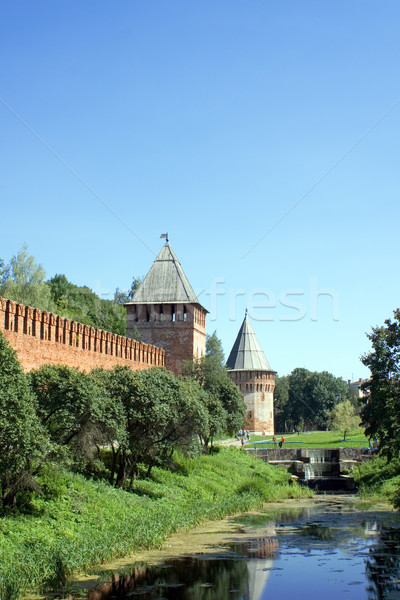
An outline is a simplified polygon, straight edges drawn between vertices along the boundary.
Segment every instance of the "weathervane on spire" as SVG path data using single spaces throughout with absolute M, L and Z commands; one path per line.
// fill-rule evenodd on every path
M 245 312 L 245 316 L 247 316 L 248 310 L 246 307 Z
M 167 244 L 169 240 L 168 236 L 168 233 L 163 233 L 165 234 L 161 234 L 160 239 L 166 239 Z

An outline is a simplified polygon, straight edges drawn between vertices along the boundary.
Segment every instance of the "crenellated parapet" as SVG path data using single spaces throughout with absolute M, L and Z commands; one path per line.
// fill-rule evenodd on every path
M 155 366 L 165 366 L 165 351 L 161 348 L 83 324 L 54 314 L 17 303 L 0 297 L 0 329 L 12 347 L 17 350 L 18 356 L 26 372 L 43 364 L 64 364 L 77 367 L 87 371 L 98 367 L 111 368 L 117 364 L 130 366 L 133 370 L 149 368 Z

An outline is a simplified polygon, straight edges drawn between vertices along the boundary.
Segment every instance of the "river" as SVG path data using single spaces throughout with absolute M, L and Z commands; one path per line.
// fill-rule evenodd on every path
M 76 581 L 68 591 L 69 597 L 85 597 L 91 600 L 103 600 L 127 597 L 144 600 L 268 600 L 276 599 L 313 600 L 336 600 L 343 597 L 352 600 L 400 600 L 400 514 L 379 508 L 369 509 L 355 497 L 323 495 L 312 501 L 289 501 L 282 504 L 267 506 L 263 510 L 214 522 L 198 527 L 187 533 L 172 536 L 161 550 L 142 553 L 106 566 L 99 572 Z

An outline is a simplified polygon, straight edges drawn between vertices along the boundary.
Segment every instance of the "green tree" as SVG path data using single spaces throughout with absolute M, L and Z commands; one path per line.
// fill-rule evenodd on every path
M 64 365 L 45 365 L 29 373 L 30 385 L 37 399 L 39 417 L 54 444 L 68 447 L 76 462 L 85 466 L 92 461 L 97 447 L 102 444 L 109 442 L 115 430 L 115 421 L 118 421 L 118 408 L 107 393 L 104 386 L 99 384 L 96 378 L 75 368 L 71 368 Z
M 286 400 L 286 388 L 280 391 L 282 403 L 278 414 L 280 421 L 284 423 L 287 430 L 300 429 L 326 429 L 328 416 L 335 405 L 350 398 L 347 383 L 328 372 L 312 372 L 304 368 L 297 368 L 292 371 L 284 385 L 288 388 Z
M 50 287 L 45 281 L 45 272 L 41 264 L 37 264 L 35 258 L 28 254 L 28 249 L 26 243 L 17 255 L 13 256 L 10 261 L 3 269 L 0 288 L 0 295 L 13 301 L 48 311 L 53 311 L 54 307 L 51 297 Z
M 125 292 L 117 288 L 114 294 L 114 302 L 118 304 L 123 304 L 132 300 L 133 295 L 139 288 L 144 278 L 138 278 L 134 276 L 132 282 L 131 286 L 129 290 Z
M 243 426 L 246 408 L 239 389 L 230 379 L 224 363 L 224 356 L 221 343 L 214 332 L 211 336 L 207 336 L 206 343 L 206 354 L 202 358 L 184 362 L 183 369 L 184 374 L 196 380 L 205 392 L 204 401 L 209 414 L 209 426 L 201 435 L 204 451 L 208 451 L 209 445 L 212 447 L 215 436 L 226 432 L 232 434 Z
M 215 359 L 217 366 L 223 366 L 225 362 L 225 359 L 222 347 L 221 340 L 217 336 L 215 330 L 212 335 L 206 335 L 206 356 L 210 359 Z
M 49 284 L 52 298 L 58 308 L 65 308 L 67 304 L 67 296 L 71 285 L 68 280 L 64 274 L 57 274 L 49 280 L 48 283 Z
M 202 408 L 199 402 L 191 404 L 184 391 L 185 387 L 184 383 L 180 383 L 171 372 L 162 367 L 156 367 L 147 370 L 135 373 L 134 388 L 128 407 L 128 430 L 130 450 L 133 458 L 134 473 L 139 462 L 147 465 L 149 474 L 153 466 L 162 464 L 171 459 L 173 450 L 178 447 L 186 447 L 191 420 L 194 426 L 190 439 L 196 434 L 197 424 L 201 417 L 195 416 Z
M 326 371 L 312 373 L 312 394 L 316 400 L 315 404 L 319 422 L 321 428 L 325 428 L 326 426 L 328 416 L 330 412 L 337 404 L 350 399 L 350 392 L 347 384 L 341 377 L 336 377 L 332 374 Z
M 283 376 L 279 377 L 277 375 L 275 380 L 274 401 L 274 410 L 275 432 L 283 432 L 287 430 L 287 420 L 289 412 L 288 406 L 289 398 L 289 376 Z
M 55 312 L 72 320 L 121 335 L 125 335 L 126 331 L 126 310 L 123 305 L 113 301 L 102 299 L 98 296 L 87 286 L 77 286 L 68 281 L 65 275 L 58 274 L 51 278 L 48 282 L 55 307 Z
M 179 416 L 176 424 L 177 446 L 182 450 L 187 452 L 198 449 L 201 439 L 205 432 L 209 431 L 210 425 L 209 413 L 206 406 L 205 397 L 205 392 L 198 383 L 189 377 L 182 376 L 177 379 L 179 387 L 179 399 L 180 405 L 178 409 Z
M 328 418 L 329 429 L 343 432 L 343 438 L 345 441 L 347 433 L 359 427 L 360 423 L 360 417 L 356 412 L 356 410 L 350 400 L 346 400 L 337 404 L 331 411 Z
M 15 505 L 17 493 L 24 489 L 34 489 L 36 485 L 32 475 L 38 468 L 47 455 L 50 445 L 37 416 L 35 400 L 29 389 L 27 381 L 15 352 L 9 345 L 0 331 L 0 475 L 1 501 L 3 509 Z
M 207 426 L 208 415 L 202 401 L 202 391 L 195 382 L 184 378 L 177 378 L 165 368 L 157 367 L 142 371 L 133 372 L 129 367 L 118 367 L 108 373 L 108 389 L 112 398 L 122 403 L 125 413 L 127 438 L 125 442 L 113 448 L 113 458 L 112 479 L 118 487 L 126 484 L 127 480 L 132 480 L 137 475 L 139 463 L 146 465 L 148 475 L 154 465 L 161 465 L 171 460 L 174 449 L 179 448 L 186 450 L 193 448 L 193 443 L 198 436 Z
M 303 429 L 307 424 L 309 428 L 313 428 L 313 424 L 317 421 L 317 414 L 315 404 L 315 399 L 312 394 L 311 376 L 311 372 L 304 368 L 295 368 L 289 376 L 289 387 L 288 412 L 286 420 L 289 425 L 289 429 L 292 430 L 296 428 Z
M 368 337 L 372 345 L 372 351 L 362 357 L 362 361 L 370 370 L 370 378 L 362 387 L 365 394 L 361 399 L 362 407 L 361 415 L 366 434 L 373 438 L 377 438 L 382 451 L 390 459 L 400 454 L 400 309 L 395 309 L 394 314 L 394 320 L 387 319 L 382 327 L 374 327 Z

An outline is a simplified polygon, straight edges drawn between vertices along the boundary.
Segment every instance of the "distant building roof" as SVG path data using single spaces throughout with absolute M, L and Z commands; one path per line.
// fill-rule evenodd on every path
M 134 304 L 191 303 L 200 304 L 171 246 L 166 242 L 154 262 L 139 288 L 134 294 L 131 301 L 125 304 Z
M 226 365 L 228 370 L 247 370 L 272 371 L 270 366 L 258 341 L 246 313 L 246 315 L 243 322 L 227 361 Z
M 367 379 L 361 379 L 361 378 L 357 381 L 351 382 L 351 380 L 348 380 L 348 385 L 357 388 L 355 387 L 359 387 L 363 384 L 369 380 Z
M 348 385 L 350 392 L 360 398 L 365 396 L 366 392 L 362 389 L 361 388 L 362 385 L 368 381 L 368 379 L 361 379 L 361 377 L 358 381 L 352 382 L 348 379 Z

